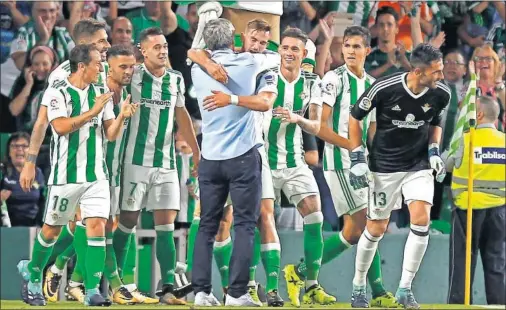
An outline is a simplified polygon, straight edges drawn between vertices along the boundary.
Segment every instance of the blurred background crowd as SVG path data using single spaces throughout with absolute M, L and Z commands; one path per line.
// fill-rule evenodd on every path
M 91 17 L 107 23 L 110 44 L 136 44 L 141 30 L 153 26 L 163 27 L 169 46 L 169 59 L 173 68 L 182 72 L 185 79 L 187 108 L 196 124 L 201 117 L 193 90 L 190 69 L 186 64 L 186 54 L 192 43 L 198 24 L 197 8 L 195 4 L 180 4 L 168 1 L 163 4 L 157 1 L 86 1 L 82 2 L 38 1 L 0 1 L 0 58 L 1 68 L 0 103 L 0 151 L 2 178 L 0 182 L 2 214 L 9 214 L 10 226 L 40 226 L 44 204 L 45 184 L 50 166 L 49 155 L 49 131 L 39 156 L 36 180 L 32 192 L 24 193 L 18 184 L 19 176 L 29 144 L 31 130 L 37 116 L 39 101 L 50 72 L 66 59 L 74 45 L 71 34 L 77 21 Z M 373 38 L 372 49 L 366 60 L 366 71 L 376 78 L 409 69 L 409 57 L 415 41 L 430 41 L 444 52 L 445 79 L 452 91 L 452 99 L 446 113 L 441 149 L 446 149 L 449 145 L 459 111 L 459 106 L 467 89 L 468 62 L 473 59 L 479 71 L 478 86 L 482 94 L 496 98 L 502 107 L 496 126 L 503 131 L 506 126 L 504 109 L 505 103 L 505 3 L 501 1 L 330 1 L 284 1 L 280 25 L 281 31 L 290 25 L 304 30 L 315 44 L 315 72 L 321 75 L 343 64 L 341 49 L 342 39 L 331 27 L 339 13 L 350 13 L 354 24 L 369 28 Z M 321 167 L 323 143 L 313 136 L 304 140 L 306 160 L 313 170 L 320 187 L 326 230 L 339 230 L 340 221 L 335 212 Z M 451 210 L 449 190 L 451 173 L 441 186 L 438 182 L 432 215 L 434 232 L 448 233 Z M 276 208 L 279 229 L 302 229 L 302 220 L 289 203 L 282 200 Z M 404 207 L 393 215 L 389 232 L 403 230 L 410 223 Z M 181 163 L 188 148 L 181 135 L 177 135 L 177 149 Z M 192 222 L 191 211 L 189 216 L 180 218 L 180 226 Z M 194 196 L 192 186 L 181 188 Z M 6 216 L 2 216 L 2 225 L 8 225 Z M 186 208 L 191 208 L 184 194 Z M 161 25 L 163 18 L 171 22 Z M 324 22 L 330 27 L 321 27 Z

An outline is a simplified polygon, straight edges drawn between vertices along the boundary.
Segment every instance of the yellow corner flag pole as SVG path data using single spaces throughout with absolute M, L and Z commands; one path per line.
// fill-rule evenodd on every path
M 475 120 L 471 119 L 470 122 L 470 134 L 468 154 L 469 158 L 469 165 L 468 192 L 467 215 L 466 240 L 466 246 L 465 269 L 465 298 L 464 303 L 466 306 L 470 306 L 471 292 L 470 290 L 471 286 L 471 256 L 472 234 L 472 220 L 473 212 L 472 203 L 474 172 L 474 154 L 473 152 L 474 146 L 475 123 L 474 125 Z

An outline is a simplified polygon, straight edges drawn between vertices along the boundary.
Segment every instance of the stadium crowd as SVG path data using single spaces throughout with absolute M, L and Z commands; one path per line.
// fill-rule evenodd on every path
M 202 115 L 187 58 L 204 67 L 205 61 L 195 49 L 194 38 L 200 36 L 198 6 L 188 1 L 95 1 L 72 2 L 47 1 L 2 1 L 0 5 L 1 37 L 0 133 L 2 226 L 42 226 L 48 192 L 47 185 L 51 170 L 51 128 L 47 131 L 39 151 L 31 191 L 25 191 L 20 180 L 30 144 L 30 135 L 34 130 L 43 96 L 52 72 L 71 57 L 72 51 L 79 41 L 75 34 L 81 20 L 93 19 L 103 23 L 106 36 L 94 46 L 103 54 L 111 47 L 120 45 L 133 47 L 136 64 L 143 64 L 144 58 L 140 48 L 145 29 L 159 28 L 167 43 L 168 51 L 167 67 L 179 71 L 183 81 L 184 102 L 200 145 Z M 312 72 L 319 81 L 329 72 L 345 65 L 344 38 L 346 27 L 354 25 L 368 29 L 371 37 L 370 51 L 365 60 L 365 69 L 372 80 L 412 69 L 411 59 L 413 50 L 421 43 L 428 43 L 443 52 L 444 80 L 452 96 L 442 118 L 442 136 L 438 149 L 448 150 L 458 123 L 459 112 L 469 87 L 471 72 L 478 72 L 477 87 L 481 95 L 493 98 L 498 104 L 498 115 L 493 122 L 498 130 L 506 129 L 505 97 L 506 59 L 504 45 L 506 38 L 505 24 L 506 7 L 504 2 L 485 1 L 285 1 L 279 7 L 281 14 L 278 26 L 270 25 L 261 19 L 244 20 L 244 34 L 235 36 L 236 50 L 240 52 L 249 30 L 267 33 L 276 27 L 280 33 L 290 27 L 298 28 L 307 34 L 306 48 L 308 52 L 301 67 Z M 190 237 L 196 233 L 191 225 L 199 222 L 199 180 L 192 174 L 194 166 L 193 143 L 184 129 L 184 123 L 175 112 L 175 164 L 180 191 L 179 212 L 170 229 L 190 228 Z M 324 159 L 325 147 L 321 134 L 313 135 L 306 130 L 301 133 L 304 158 L 317 184 L 323 217 L 323 230 L 340 232 L 346 225 L 331 193 L 328 180 L 323 174 L 327 164 Z M 452 176 L 451 169 L 442 182 L 434 182 L 434 199 L 430 217 L 432 222 L 430 233 L 450 233 L 454 207 L 451 190 Z M 276 228 L 302 231 L 305 222 L 287 193 L 282 193 L 274 206 Z M 404 202 L 401 209 L 393 211 L 387 233 L 409 232 L 410 214 Z M 114 229 L 118 224 L 126 234 L 121 245 L 114 236 L 115 248 L 136 245 L 127 241 L 138 220 L 125 217 L 114 223 Z M 231 228 L 231 220 L 224 220 L 216 239 L 214 253 L 224 251 L 231 234 L 222 231 Z M 250 52 L 261 52 L 265 49 L 276 51 L 280 42 L 273 37 L 251 42 Z M 157 226 L 151 212 L 142 211 L 140 221 L 144 229 Z M 158 302 L 138 293 L 129 297 L 146 302 Z M 66 264 L 53 257 L 49 260 L 60 266 Z M 84 298 L 82 293 L 73 293 L 70 285 L 69 295 Z M 215 72 L 208 71 L 214 78 L 221 76 L 217 67 Z M 188 262 L 191 270 L 192 250 L 189 250 Z M 181 296 L 176 292 L 169 303 Z M 325 304 L 331 296 L 321 296 Z M 304 117 L 311 119 L 309 109 Z

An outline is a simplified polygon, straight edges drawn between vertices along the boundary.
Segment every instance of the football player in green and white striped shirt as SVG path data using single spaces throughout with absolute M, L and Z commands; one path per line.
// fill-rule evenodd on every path
M 124 257 L 131 233 L 136 225 L 141 208 L 154 212 L 155 228 L 157 236 L 157 258 L 160 265 L 163 287 L 159 302 L 180 305 L 186 303 L 173 296 L 174 275 L 176 264 L 176 253 L 173 234 L 174 228 L 174 221 L 180 208 L 180 190 L 176 164 L 173 129 L 176 122 L 192 150 L 195 168 L 197 167 L 200 153 L 190 117 L 185 107 L 184 94 L 184 81 L 180 72 L 166 68 L 168 53 L 168 45 L 160 28 L 152 27 L 142 31 L 140 37 L 140 46 L 144 59 L 144 63 L 136 67 L 129 87 L 133 102 L 140 103 L 139 111 L 130 121 L 127 129 L 120 203 L 120 220 L 114 236 L 115 247 L 120 250 L 116 252 L 118 262 Z
M 317 134 L 320 127 L 321 101 L 320 78 L 315 74 L 306 72 L 301 69 L 302 61 L 308 53 L 305 47 L 307 35 L 297 28 L 290 28 L 283 32 L 279 52 L 281 59 L 281 64 L 278 75 L 278 95 L 272 111 L 265 112 L 264 125 L 265 148 L 272 175 L 274 189 L 278 200 L 282 190 L 297 207 L 300 213 L 304 218 L 304 249 L 308 270 L 306 282 L 306 293 L 303 299 L 305 303 L 312 303 L 325 304 L 335 302 L 335 298 L 325 293 L 318 283 L 318 276 L 320 267 L 323 244 L 322 228 L 323 218 L 320 208 L 319 190 L 312 172 L 303 159 L 302 138 L 302 129 L 313 134 Z M 300 288 L 304 284 L 294 272 L 294 265 L 289 265 L 284 269 L 289 298 L 293 306 L 300 306 L 299 296 Z M 309 109 L 309 119 L 304 119 L 305 109 Z
M 376 80 L 364 71 L 365 59 L 370 50 L 370 34 L 367 28 L 356 26 L 352 26 L 345 29 L 342 49 L 345 62 L 343 66 L 326 73 L 322 82 L 323 102 L 322 125 L 318 136 L 326 142 L 323 161 L 324 175 L 330 189 L 333 202 L 338 216 L 344 216 L 344 226 L 340 234 L 325 241 L 323 255 L 323 264 L 335 258 L 353 245 L 357 243 L 365 226 L 369 196 L 367 188 L 356 189 L 351 186 L 349 180 L 350 159 L 348 149 L 348 123 L 350 110 L 366 89 Z M 398 306 L 395 297 L 384 288 L 381 273 L 381 260 L 377 252 L 368 274 L 369 283 L 372 288 L 373 298 L 370 306 L 393 307 Z M 376 122 L 374 110 L 370 119 L 363 119 L 363 143 L 365 147 L 374 134 Z M 352 298 L 352 307 L 357 306 L 355 302 Z
M 80 243 L 83 251 L 86 247 L 86 239 L 85 228 L 80 221 L 80 212 L 77 212 L 76 217 L 78 221 L 76 222 L 71 221 L 62 232 L 54 248 L 52 256 L 55 260 L 55 267 L 51 269 L 56 273 L 52 273 L 49 268 L 45 278 L 44 289 L 44 293 L 47 300 L 52 302 L 57 301 L 59 281 L 66 263 L 74 254 L 74 247 L 73 242 L 74 236 L 80 236 Z M 107 34 L 105 30 L 105 24 L 92 19 L 86 19 L 78 22 L 74 28 L 74 37 L 78 44 L 93 44 L 100 53 L 102 62 L 102 67 L 97 84 L 104 86 L 108 70 L 108 66 L 106 60 L 107 51 L 110 46 L 107 40 Z M 25 189 L 29 188 L 34 176 L 35 162 L 49 122 L 47 116 L 47 102 L 42 101 L 32 133 L 27 160 L 23 168 L 20 178 L 20 183 Z M 78 259 L 72 275 L 71 280 L 65 290 L 71 296 L 80 302 L 84 302 L 84 296 L 81 289 L 83 281 L 83 276 L 81 272 L 81 266 L 84 262 Z M 59 85 L 59 83 L 67 78 L 71 72 L 70 63 L 68 60 L 59 65 L 50 75 L 48 79 L 48 88 Z
M 75 216 L 77 203 L 79 203 L 82 217 L 86 222 L 87 243 L 85 268 L 86 276 L 85 286 L 86 288 L 85 305 L 97 306 L 110 305 L 110 301 L 103 298 L 98 289 L 105 262 L 105 226 L 110 210 L 110 196 L 108 184 L 108 177 L 103 146 L 104 136 L 110 141 L 115 140 L 123 126 L 125 120 L 135 112 L 136 106 L 124 103 L 119 116 L 115 119 L 111 99 L 113 93 L 104 93 L 104 88 L 92 84 L 97 82 L 101 67 L 100 53 L 92 45 L 79 45 L 70 53 L 71 73 L 69 78 L 46 90 L 42 99 L 48 108 L 48 117 L 53 132 L 51 160 L 52 165 L 48 183 L 49 189 L 43 227 L 36 240 L 32 251 L 33 256 L 31 261 L 23 260 L 18 265 L 18 269 L 23 278 L 23 297 L 25 302 L 31 305 L 45 305 L 46 302 L 42 293 L 42 271 L 48 260 L 55 242 L 62 228 Z

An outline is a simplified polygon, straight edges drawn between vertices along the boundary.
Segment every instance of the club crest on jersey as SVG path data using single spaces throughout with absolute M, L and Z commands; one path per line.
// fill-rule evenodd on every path
M 305 100 L 308 96 L 306 92 L 302 92 L 299 97 L 300 97 L 301 100 Z
M 94 117 L 90 120 L 90 124 L 96 128 L 97 126 L 98 128 L 99 122 L 98 117 Z
M 506 164 L 506 149 L 504 148 L 479 147 L 474 147 L 474 163 L 477 164 L 502 164 L 502 165 Z
M 405 119 L 405 121 L 393 120 L 392 121 L 393 124 L 400 128 L 418 129 L 420 126 L 424 125 L 425 122 L 423 120 L 421 121 L 417 121 L 415 120 L 415 116 L 412 114 L 408 114 Z
M 424 106 L 422 106 L 422 108 L 425 113 L 429 111 L 431 108 L 431 106 L 427 103 L 426 102 Z
M 369 108 L 370 110 L 372 104 L 371 101 L 368 97 L 364 97 L 360 102 L 359 104 L 359 108 L 365 111 L 369 111 Z

